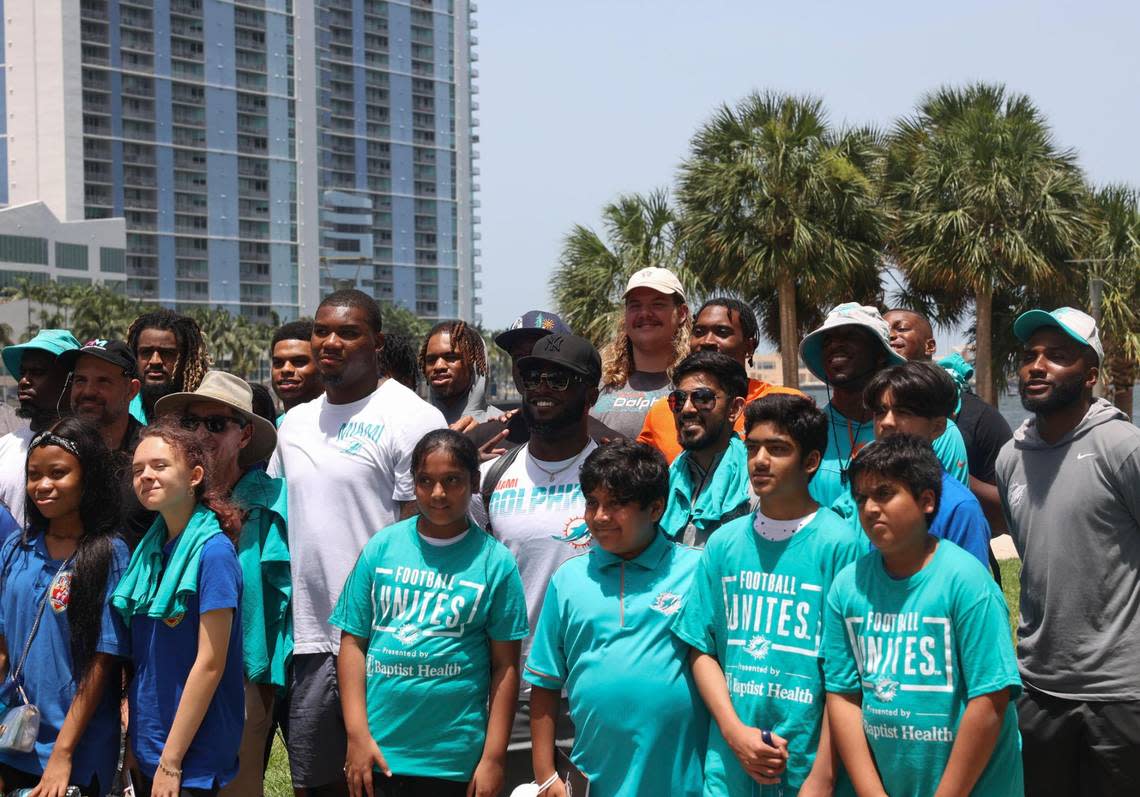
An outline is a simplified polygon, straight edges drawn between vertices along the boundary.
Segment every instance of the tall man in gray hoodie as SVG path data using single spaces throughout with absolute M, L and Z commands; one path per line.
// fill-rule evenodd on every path
M 1049 312 L 1035 309 L 1017 318 L 1013 332 L 1024 345 L 1019 368 L 1019 391 L 1024 408 L 1034 413 L 1001 450 L 996 465 L 1002 507 L 1022 561 L 1018 657 L 1025 689 L 1018 703 L 1027 795 L 1134 795 L 1140 785 L 1140 430 L 1106 400 L 1091 398 L 1104 352 L 1092 317 L 1068 307 Z

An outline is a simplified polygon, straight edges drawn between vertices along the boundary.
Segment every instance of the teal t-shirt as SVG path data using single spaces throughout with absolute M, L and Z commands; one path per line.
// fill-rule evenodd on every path
M 828 404 L 824 409 L 828 417 L 828 430 L 827 447 L 817 471 L 809 484 L 809 491 L 816 502 L 823 506 L 832 506 L 840 495 L 850 489 L 845 479 L 845 473 L 849 469 L 851 458 L 864 446 L 874 440 L 874 425 L 872 420 L 861 422 L 852 421 Z M 948 418 L 946 431 L 932 443 L 934 451 L 945 469 L 963 484 L 969 486 L 968 460 L 964 440 L 956 424 Z
M 669 631 L 673 620 L 683 603 L 700 555 L 697 550 L 672 543 L 659 530 L 652 543 L 638 556 L 628 561 L 597 547 L 560 565 L 548 587 L 523 677 L 533 685 L 550 690 L 565 689 L 576 734 L 570 760 L 591 780 L 591 792 L 610 797 L 639 797 L 643 795 L 700 796 L 709 717 L 688 666 L 688 647 Z
M 860 535 L 828 508 L 820 508 L 811 521 L 787 540 L 776 542 L 762 538 L 754 529 L 755 513 L 728 523 L 709 539 L 686 600 L 673 624 L 673 633 L 692 647 L 717 658 L 724 672 L 733 706 L 740 720 L 751 727 L 772 730 L 789 740 L 789 758 L 783 786 L 798 790 L 811 770 L 818 747 L 825 700 L 820 644 L 826 595 L 836 575 L 861 554 Z M 704 793 L 707 797 L 749 796 L 753 784 L 713 721 L 710 725 Z
M 141 392 L 131 400 L 129 407 L 129 414 L 144 426 L 149 424 L 149 419 L 147 418 L 143 403 Z
M 489 641 L 519 641 L 528 635 L 526 608 L 519 571 L 509 551 L 473 523 L 460 541 L 440 546 L 425 541 L 416 531 L 416 516 L 389 526 L 369 539 L 347 580 L 329 622 L 349 634 L 368 639 L 366 667 L 366 699 L 370 729 L 394 774 L 469 781 L 481 756 L 486 733 L 491 666 Z
M 1023 774 L 1014 697 L 1022 691 L 1005 601 L 989 573 L 970 554 L 955 545 L 939 542 L 931 561 L 915 575 L 899 580 L 887 574 L 878 550 L 861 557 L 837 577 L 828 596 L 823 645 L 827 692 L 861 693 L 863 728 L 887 794 L 920 797 L 934 794 L 948 760 L 966 704 L 973 698 L 1009 688 L 1011 696 L 993 753 L 971 794 L 977 797 L 1006 797 L 1023 794 Z

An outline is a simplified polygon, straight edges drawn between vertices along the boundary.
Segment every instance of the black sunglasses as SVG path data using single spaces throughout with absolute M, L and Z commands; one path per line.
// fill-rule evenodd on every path
M 239 428 L 243 428 L 248 424 L 246 419 L 223 415 L 211 415 L 206 417 L 191 415 L 185 415 L 180 420 L 180 426 L 189 431 L 196 431 L 200 425 L 204 425 L 208 432 L 216 434 L 224 432 L 229 423 L 235 423 Z
M 530 371 L 520 374 L 524 389 L 531 390 L 538 388 L 541 383 L 545 382 L 551 390 L 558 392 L 566 390 L 572 382 L 581 381 L 578 377 L 567 371 L 560 370 L 556 371 Z
M 716 391 L 707 387 L 701 387 L 692 391 L 674 390 L 667 395 L 668 406 L 674 414 L 681 412 L 687 401 L 691 400 L 694 408 L 700 411 L 706 411 L 712 409 L 715 405 L 718 397 Z

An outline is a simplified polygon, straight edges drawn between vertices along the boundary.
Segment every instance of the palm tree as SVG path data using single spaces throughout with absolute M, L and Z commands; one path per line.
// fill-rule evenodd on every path
M 798 344 L 803 331 L 797 320 L 797 305 L 834 304 L 850 297 L 851 284 L 876 285 L 887 218 L 877 200 L 875 173 L 880 155 L 878 134 L 871 130 L 832 131 L 820 99 L 767 92 L 750 94 L 734 107 L 724 105 L 693 137 L 690 156 L 681 167 L 678 193 L 688 265 L 706 285 L 735 292 L 747 298 L 770 320 L 773 293 L 779 318 L 778 337 L 785 385 L 798 386 Z
M 559 263 L 553 279 L 552 297 L 558 314 L 577 333 L 601 348 L 611 337 L 619 319 L 621 293 L 631 275 L 642 268 L 654 266 L 670 269 L 678 276 L 688 293 L 694 286 L 692 276 L 684 267 L 680 249 L 678 221 L 665 190 L 659 189 L 647 195 L 633 194 L 622 196 L 602 209 L 604 238 L 592 229 L 582 225 L 575 225 L 564 241 Z
M 1131 416 L 1133 404 L 1133 387 L 1140 372 L 1140 193 L 1130 187 L 1112 184 L 1093 194 L 1099 223 L 1088 257 L 1091 278 L 1103 283 L 1100 326 L 1105 352 L 1102 374 L 1106 375 L 1115 405 Z
M 1089 228 L 1088 193 L 1074 151 L 1058 149 L 1042 115 L 1026 95 L 1008 93 L 1003 86 L 978 83 L 960 89 L 946 86 L 924 97 L 915 115 L 898 121 L 891 133 L 882 191 L 896 218 L 889 241 L 889 252 L 915 289 L 973 296 L 975 311 L 976 373 L 979 396 L 996 404 L 993 325 L 995 293 L 1031 293 L 1067 283 L 1075 269 L 1065 262 L 1073 258 Z

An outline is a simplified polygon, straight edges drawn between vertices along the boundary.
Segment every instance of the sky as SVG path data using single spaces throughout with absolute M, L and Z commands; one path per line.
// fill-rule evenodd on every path
M 1140 4 L 1130 0 L 1115 2 L 876 2 L 770 2 L 587 0 L 479 0 L 477 13 L 479 177 L 482 316 L 487 329 L 503 328 L 526 309 L 553 309 L 548 290 L 564 237 L 575 223 L 599 229 L 600 209 L 621 194 L 671 186 L 694 132 L 723 103 L 733 103 L 755 89 L 818 95 L 835 124 L 873 124 L 887 130 L 894 119 L 912 112 L 924 93 L 943 85 L 975 81 L 1000 82 L 1031 97 L 1050 122 L 1059 145 L 1077 150 L 1081 164 L 1093 183 L 1124 182 L 1140 187 L 1140 155 L 1136 143 L 1140 120 Z

